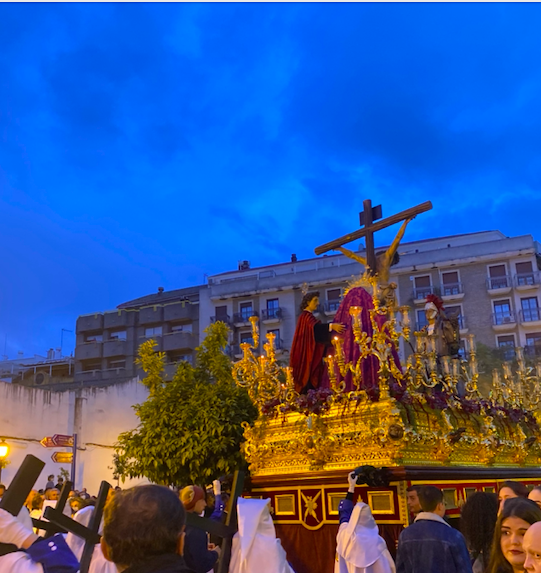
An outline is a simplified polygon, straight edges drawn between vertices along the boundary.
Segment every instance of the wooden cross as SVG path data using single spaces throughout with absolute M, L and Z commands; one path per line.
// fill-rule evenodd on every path
M 342 246 L 350 242 L 360 238 L 365 237 L 366 243 L 366 256 L 367 264 L 370 274 L 374 275 L 376 272 L 376 257 L 374 243 L 374 233 L 378 231 L 432 209 L 432 203 L 428 201 L 417 206 L 405 210 L 375 223 L 374 221 L 382 217 L 382 212 L 381 205 L 373 207 L 370 199 L 363 200 L 363 210 L 360 214 L 360 224 L 363 228 L 346 235 L 320 246 L 315 249 L 315 254 L 319 255 Z
M 45 465 L 43 461 L 32 455 L 27 455 L 18 470 L 9 487 L 0 501 L 0 508 L 5 510 L 12 515 L 16 517 L 22 509 L 24 503 Z M 0 543 L 0 556 L 18 550 L 18 548 L 13 545 Z
M 191 512 L 187 512 L 187 525 L 201 529 L 218 537 L 222 538 L 221 553 L 218 565 L 217 573 L 228 573 L 231 555 L 233 535 L 238 531 L 237 506 L 237 500 L 242 494 L 244 483 L 244 473 L 237 470 L 234 475 L 231 493 L 224 515 L 222 519 L 222 523 L 198 516 Z

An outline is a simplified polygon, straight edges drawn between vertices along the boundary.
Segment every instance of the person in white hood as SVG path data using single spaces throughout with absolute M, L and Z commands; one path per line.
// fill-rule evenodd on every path
M 349 489 L 347 497 L 341 501 L 339 509 L 341 522 L 337 536 L 337 552 L 334 573 L 396 573 L 395 565 L 387 547 L 385 540 L 379 535 L 379 531 L 369 506 L 362 502 L 358 502 L 353 508 L 353 495 L 357 477 L 353 471 L 348 476 Z
M 269 500 L 239 498 L 237 506 L 238 516 L 238 532 L 233 536 L 232 552 L 229 573 L 295 573 L 287 561 L 285 551 L 281 545 L 280 540 L 276 538 L 275 528 L 269 511 Z

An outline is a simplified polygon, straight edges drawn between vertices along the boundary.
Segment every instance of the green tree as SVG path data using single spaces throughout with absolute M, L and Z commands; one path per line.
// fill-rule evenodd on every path
M 186 362 L 181 362 L 172 381 L 165 381 L 164 376 L 165 353 L 154 351 L 156 344 L 152 339 L 140 345 L 138 360 L 147 376 L 141 381 L 149 389 L 149 396 L 144 403 L 135 405 L 134 409 L 140 421 L 138 428 L 121 434 L 115 447 L 114 473 L 123 478 L 145 477 L 156 483 L 167 485 L 206 484 L 222 475 L 230 473 L 245 464 L 240 447 L 243 440 L 242 422 L 252 424 L 257 417 L 257 410 L 245 390 L 237 386 L 232 376 L 230 359 L 224 353 L 228 337 L 228 328 L 224 323 L 218 322 L 205 329 L 206 337 L 197 351 L 196 367 Z

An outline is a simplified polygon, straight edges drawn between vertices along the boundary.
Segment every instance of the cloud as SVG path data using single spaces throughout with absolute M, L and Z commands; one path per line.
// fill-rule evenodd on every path
M 74 325 L 76 314 L 110 308 L 123 301 L 154 291 L 160 284 L 172 289 L 203 281 L 203 275 L 235 268 L 238 258 L 262 265 L 312 255 L 314 247 L 356 228 L 363 199 L 369 197 L 389 215 L 430 198 L 435 207 L 409 227 L 406 239 L 498 228 L 510 235 L 536 232 L 539 226 L 541 119 L 538 109 L 541 87 L 539 31 L 541 7 L 535 4 L 410 4 L 225 4 L 35 4 L 29 13 L 24 4 L 0 4 L 0 203 L 8 221 L 0 231 L 0 239 L 11 248 L 3 266 L 11 281 L 2 293 L 7 305 L 0 315 L 0 344 L 3 331 L 38 352 L 51 345 L 59 326 Z M 377 244 L 389 243 L 397 229 L 380 232 Z

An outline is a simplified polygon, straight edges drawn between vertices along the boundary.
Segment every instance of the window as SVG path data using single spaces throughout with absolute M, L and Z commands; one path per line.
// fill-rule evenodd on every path
M 541 357 L 541 331 L 536 333 L 530 333 L 526 335 L 526 343 L 525 350 L 528 356 L 532 356 Z
M 89 334 L 85 336 L 85 342 L 102 342 L 103 340 L 103 335 L 101 334 Z
M 515 265 L 516 271 L 517 277 L 516 275 L 517 286 L 534 285 L 534 276 L 532 262 L 528 261 L 529 262 L 520 262 Z
M 270 334 L 274 334 L 275 338 L 274 341 L 274 345 L 275 349 L 281 349 L 280 329 L 275 329 L 266 331 Z
M 508 361 L 514 359 L 515 355 L 515 339 L 513 335 L 507 335 L 505 336 L 498 336 L 497 339 L 498 346 L 502 351 L 503 359 Z
M 455 295 L 460 294 L 461 288 L 458 271 L 451 271 L 447 272 L 442 272 L 441 276 L 442 278 L 442 293 L 444 296 Z
M 522 298 L 521 301 L 522 317 L 525 322 L 530 322 L 540 320 L 540 314 L 538 305 L 538 301 L 537 297 L 530 297 L 528 298 Z
M 180 332 L 191 333 L 192 331 L 192 323 L 187 323 L 183 324 L 172 324 L 171 327 L 171 331 L 172 333 L 176 332 Z
M 81 362 L 83 372 L 88 372 L 97 370 L 101 370 L 102 366 L 101 360 L 86 360 Z
M 425 298 L 432 293 L 431 278 L 430 274 L 425 276 L 414 277 L 414 299 L 421 299 Z
M 109 336 L 110 341 L 111 340 L 121 340 L 125 341 L 127 338 L 127 333 L 124 329 L 123 331 L 119 331 L 111 332 Z
M 126 364 L 126 360 L 124 359 L 113 359 L 108 361 L 108 368 L 110 369 L 125 368 Z
M 279 300 L 280 299 L 277 298 L 273 299 L 267 299 L 266 303 L 267 309 L 267 318 L 279 318 Z
M 155 336 L 162 336 L 162 326 L 157 326 L 153 327 L 149 327 L 145 329 L 145 337 L 149 338 Z
M 253 317 L 253 305 L 251 301 L 247 302 L 244 302 L 240 303 L 239 308 L 240 312 L 239 313 L 243 321 L 247 322 L 252 315 Z
M 192 362 L 192 357 L 191 353 L 187 353 L 186 351 L 173 351 L 167 353 L 169 363 L 177 363 L 183 361 L 190 363 Z
M 419 331 L 428 325 L 428 321 L 426 315 L 426 313 L 424 309 L 420 310 L 417 310 L 417 330 Z
M 216 320 L 218 321 L 223 320 L 228 318 L 227 310 L 227 306 L 225 305 L 223 306 L 216 306 L 215 308 L 215 312 Z
M 510 302 L 507 298 L 507 300 L 494 301 L 493 305 L 494 307 L 494 324 L 499 325 L 514 322 L 514 318 L 510 306 Z
M 241 344 L 245 342 L 251 344 L 249 345 L 253 345 L 253 342 L 252 333 L 248 331 L 249 332 L 243 332 L 239 333 L 239 341 Z
M 489 266 L 489 289 L 496 289 L 505 288 L 509 286 L 507 274 L 505 264 Z
M 339 288 L 337 289 L 331 289 L 327 290 L 326 296 L 327 296 L 326 310 L 336 312 L 340 304 L 341 289 Z

